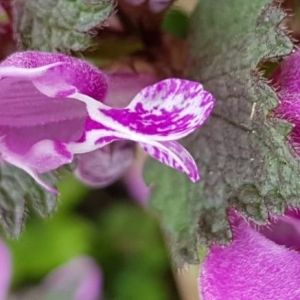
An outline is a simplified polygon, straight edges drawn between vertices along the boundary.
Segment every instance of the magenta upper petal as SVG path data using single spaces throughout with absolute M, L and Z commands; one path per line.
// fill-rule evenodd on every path
M 289 300 L 300 299 L 300 253 L 283 246 L 276 243 L 257 231 L 242 219 L 238 219 L 232 224 L 233 228 L 233 242 L 228 246 L 212 246 L 202 266 L 201 275 L 199 281 L 199 286 L 203 300 L 221 300 L 225 299 L 240 300 L 245 299 L 253 300 L 262 299 L 266 300 L 281 299 Z
M 60 82 L 64 82 L 64 83 L 74 87 L 81 93 L 89 96 L 99 101 L 103 101 L 107 92 L 107 84 L 106 77 L 95 67 L 85 61 L 61 54 L 55 53 L 49 53 L 30 51 L 25 52 L 19 52 L 12 55 L 0 64 L 0 67 L 15 67 L 19 68 L 32 69 L 58 63 L 62 64 L 58 68 L 50 69 L 51 76 L 50 78 L 42 77 L 43 79 L 47 79 L 53 83 Z
M 107 86 L 106 77 L 98 70 L 86 62 L 65 55 L 36 52 L 20 52 L 8 57 L 0 66 L 0 151 L 2 159 L 22 169 L 28 173 L 46 188 L 52 191 L 51 187 L 44 183 L 38 178 L 38 174 L 53 170 L 72 161 L 74 153 L 67 147 L 68 144 L 79 140 L 84 136 L 88 113 L 87 105 L 74 95 L 84 93 L 87 97 L 91 97 L 95 103 L 103 100 L 106 94 Z

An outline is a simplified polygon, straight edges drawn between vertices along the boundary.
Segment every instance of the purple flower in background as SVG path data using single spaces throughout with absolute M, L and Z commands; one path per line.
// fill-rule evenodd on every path
M 11 267 L 11 256 L 9 250 L 0 238 L 0 300 L 6 300 L 10 285 L 12 265 Z
M 49 299 L 72 300 L 98 300 L 102 293 L 102 274 L 95 261 L 89 257 L 81 256 L 83 257 L 76 257 L 66 264 L 56 269 L 43 281 L 41 285 L 35 287 L 29 290 L 29 295 L 22 293 L 19 299 Z M 12 265 L 11 262 L 11 258 L 9 250 L 0 238 L 0 300 L 7 300 L 10 285 Z
M 40 287 L 42 296 L 44 295 L 51 296 L 55 299 L 62 299 L 60 295 L 68 294 L 69 296 L 63 299 L 78 300 L 97 300 L 101 296 L 102 290 L 102 275 L 95 261 L 91 258 L 82 256 L 83 257 L 77 257 L 66 264 L 53 271 L 44 281 Z
M 109 102 L 114 93 L 108 91 L 107 76 L 86 62 L 65 55 L 35 52 L 21 52 L 13 55 L 6 59 L 0 66 L 0 100 L 3 108 L 0 113 L 0 151 L 2 160 L 22 169 L 32 176 L 36 181 L 50 191 L 55 191 L 41 180 L 38 174 L 53 170 L 65 164 L 71 163 L 75 154 L 79 159 L 79 167 L 77 171 L 79 176 L 85 174 L 86 163 L 81 159 L 80 155 L 102 148 L 115 141 L 135 141 L 149 154 L 156 159 L 180 171 L 187 173 L 191 180 L 195 181 L 199 179 L 198 169 L 191 155 L 179 144 L 175 141 L 188 135 L 202 125 L 209 115 L 214 105 L 214 99 L 208 92 L 204 91 L 200 83 L 179 79 L 168 79 L 147 87 L 138 92 L 127 106 L 123 108 L 113 108 L 103 102 Z
M 91 187 L 104 187 L 112 183 L 121 177 L 134 161 L 134 149 L 135 151 L 134 143 L 125 141 L 115 142 L 112 148 L 110 146 L 106 146 L 97 150 L 87 153 L 82 154 L 77 156 L 77 165 L 75 171 L 75 175 L 84 183 Z
M 240 300 L 256 300 L 260 299 L 267 300 L 280 299 L 291 300 L 300 299 L 300 214 L 296 211 L 290 210 L 283 216 L 273 216 L 268 225 L 257 228 L 257 226 L 250 224 L 243 218 L 232 211 L 230 217 L 233 235 L 233 242 L 228 246 L 212 246 L 202 265 L 199 286 L 203 300 L 221 300 L 225 299 Z
M 289 137 L 289 141 L 294 149 L 298 156 L 300 156 L 300 52 L 299 50 L 294 53 L 288 56 L 285 61 L 281 64 L 280 68 L 276 71 L 273 77 L 273 83 L 277 91 L 278 96 L 280 101 L 278 106 L 275 110 L 275 115 L 280 118 L 284 119 L 295 125 Z
M 151 187 L 147 186 L 143 179 L 143 174 L 145 162 L 147 158 L 145 153 L 142 151 L 137 151 L 136 158 L 132 165 L 130 167 L 125 174 L 124 178 L 123 176 L 123 181 L 127 189 L 129 194 L 133 200 L 137 201 L 139 205 L 146 205 L 148 204 L 148 200 L 151 193 Z
M 124 0 L 125 2 L 126 3 L 133 6 L 137 6 L 144 5 L 146 2 L 151 11 L 153 11 L 154 13 L 158 13 L 163 11 L 170 7 L 173 2 L 173 0 Z

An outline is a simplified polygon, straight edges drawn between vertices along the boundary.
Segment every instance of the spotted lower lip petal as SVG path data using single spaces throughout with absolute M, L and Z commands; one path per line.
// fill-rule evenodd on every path
M 200 83 L 180 79 L 168 79 L 142 89 L 126 108 L 112 108 L 103 104 L 99 105 L 93 105 L 90 99 L 82 98 L 87 103 L 91 103 L 88 107 L 89 114 L 91 117 L 89 128 L 89 132 L 87 129 L 86 141 L 93 140 L 95 145 L 99 143 L 103 145 L 103 141 L 109 143 L 109 139 L 114 140 L 131 140 L 140 144 L 144 150 L 156 159 L 167 165 L 187 174 L 192 181 L 196 181 L 200 178 L 196 164 L 190 154 L 179 144 L 174 142 L 177 140 L 187 136 L 196 130 L 203 124 L 210 114 L 213 108 L 215 101 L 211 94 L 205 91 Z M 80 152 L 80 148 L 84 149 L 85 143 L 77 144 L 72 145 Z
M 208 117 L 212 110 L 215 101 L 211 94 L 205 91 L 200 83 L 180 79 L 168 79 L 147 87 L 137 94 L 129 105 L 123 109 L 101 109 L 101 113 L 104 115 L 111 126 L 117 128 L 127 128 L 127 132 L 129 131 L 134 134 L 148 136 L 154 139 L 162 141 L 170 141 L 179 139 L 188 135 L 201 126 Z
M 182 172 L 186 173 L 193 182 L 197 182 L 200 178 L 197 166 L 193 158 L 187 150 L 181 145 L 177 142 L 168 141 L 166 142 L 162 142 L 158 143 L 154 146 L 149 144 L 139 143 L 143 150 L 147 152 L 150 156 L 163 163 Z

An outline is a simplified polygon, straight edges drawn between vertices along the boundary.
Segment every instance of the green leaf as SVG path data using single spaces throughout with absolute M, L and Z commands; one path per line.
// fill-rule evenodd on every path
M 21 48 L 26 49 L 30 49 L 44 51 L 60 51 L 64 52 L 77 51 L 81 51 L 91 46 L 93 42 L 91 33 L 93 29 L 98 27 L 110 16 L 113 11 L 115 6 L 115 2 L 111 0 L 99 0 L 95 1 L 87 0 L 16 0 L 17 23 L 15 28 L 18 35 Z
M 197 225 L 197 218 L 194 218 L 193 212 L 196 211 L 197 202 L 193 203 L 187 203 L 188 185 L 188 179 L 185 175 L 170 168 L 165 167 L 159 162 L 153 160 L 149 160 L 146 165 L 146 181 L 155 184 L 152 190 L 151 197 L 151 207 L 156 211 L 157 211 L 162 219 L 163 226 L 168 236 L 173 257 L 178 265 L 182 265 L 186 262 L 190 263 L 190 264 L 198 262 L 196 238 L 195 232 Z M 162 174 L 159 181 L 157 181 L 157 174 Z
M 19 236 L 22 230 L 24 222 L 26 218 L 27 206 L 32 206 L 41 216 L 45 217 L 51 215 L 55 210 L 57 202 L 57 196 L 47 191 L 40 186 L 27 174 L 23 171 L 13 166 L 6 164 L 0 164 L 0 222 L 8 235 L 15 238 Z M 44 180 L 45 180 L 54 187 L 57 182 L 57 173 L 49 173 L 42 176 Z
M 198 237 L 201 243 L 208 244 L 215 242 L 226 243 L 230 241 L 231 234 L 225 211 L 230 206 L 234 206 L 250 219 L 259 224 L 266 223 L 269 212 L 282 214 L 286 205 L 300 205 L 300 197 L 299 164 L 285 139 L 291 127 L 287 122 L 272 118 L 272 109 L 277 106 L 278 100 L 275 93 L 263 80 L 257 70 L 258 64 L 266 60 L 288 54 L 293 49 L 289 38 L 277 28 L 284 16 L 283 11 L 273 5 L 271 0 L 255 0 L 251 1 L 237 0 L 218 1 L 202 0 L 194 14 L 190 39 L 189 66 L 186 71 L 188 77 L 201 82 L 217 99 L 217 104 L 208 122 L 199 130 L 184 140 L 183 144 L 191 153 L 195 159 L 201 172 L 202 180 L 198 183 L 194 184 L 182 179 L 180 184 L 174 181 L 180 176 L 166 167 L 157 165 L 152 160 L 148 169 L 148 182 L 154 182 L 155 187 L 152 202 L 160 211 L 165 226 L 172 225 L 170 230 L 174 236 L 178 236 L 178 228 L 172 224 L 177 223 L 180 215 L 186 219 L 186 224 L 190 224 L 192 231 L 196 220 Z M 167 215 L 172 200 L 174 206 L 172 209 L 177 211 L 177 220 L 169 221 Z M 181 212 L 184 200 L 186 207 L 191 207 L 194 217 L 189 219 L 187 214 Z M 180 238 L 180 245 L 186 245 L 190 238 L 190 234 Z M 161 174 L 158 181 L 154 176 L 149 178 L 150 173 Z M 194 249 L 194 244 L 188 244 L 189 249 Z M 178 246 L 174 251 L 178 253 Z
M 166 14 L 163 21 L 162 25 L 162 29 L 167 32 L 173 36 L 178 38 L 182 38 L 182 39 L 187 37 L 189 30 L 189 16 L 180 10 L 175 8 L 176 9 L 170 9 Z

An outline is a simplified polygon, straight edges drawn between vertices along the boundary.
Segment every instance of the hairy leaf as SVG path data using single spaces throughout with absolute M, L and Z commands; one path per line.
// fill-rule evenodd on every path
M 154 190 L 152 202 L 156 208 L 158 203 L 165 227 L 172 223 L 166 217 L 172 200 L 172 210 L 177 211 L 177 215 L 173 222 L 189 216 L 181 212 L 182 203 L 192 211 L 194 218 L 185 221 L 195 231 L 195 220 L 198 220 L 197 232 L 201 242 L 207 244 L 215 242 L 228 243 L 232 235 L 227 221 L 226 210 L 229 205 L 236 207 L 248 218 L 259 224 L 267 222 L 268 210 L 281 215 L 288 204 L 300 205 L 299 163 L 285 139 L 291 128 L 290 124 L 272 117 L 272 111 L 278 102 L 275 92 L 265 83 L 257 70 L 259 63 L 272 58 L 288 54 L 292 49 L 292 44 L 287 36 L 278 27 L 284 16 L 283 11 L 270 0 L 221 0 L 217 2 L 209 0 L 202 0 L 194 15 L 190 40 L 191 45 L 190 60 L 187 70 L 187 76 L 201 82 L 217 99 L 217 104 L 210 119 L 201 129 L 184 140 L 183 144 L 191 153 L 196 160 L 203 180 L 195 184 L 182 180 L 180 184 L 173 184 L 174 179 L 184 175 L 169 172 L 164 166 L 154 166 L 154 162 L 149 162 L 148 182 L 154 183 Z M 189 234 L 180 237 L 179 244 L 190 250 L 196 246 L 189 243 L 191 230 L 187 230 Z M 174 236 L 178 236 L 177 226 L 172 226 L 171 231 Z M 161 174 L 159 181 L 151 174 Z M 175 244 L 175 252 L 180 253 Z
M 57 195 L 52 194 L 45 190 L 37 184 L 34 181 L 30 176 L 21 170 L 12 166 L 5 164 L 1 164 L 0 169 L 0 222 L 10 237 L 18 237 L 21 233 L 26 215 L 27 206 L 30 205 L 43 217 L 49 216 L 55 210 L 57 202 Z M 57 175 L 54 173 L 50 173 L 43 176 L 46 181 L 54 186 L 57 182 Z
M 62 51 L 64 52 L 84 50 L 92 45 L 91 31 L 102 24 L 110 15 L 113 12 L 115 4 L 114 0 L 98 0 L 94 1 L 90 0 L 15 0 L 16 10 L 16 22 L 15 27 L 21 48 L 26 49 L 30 49 L 44 51 Z

